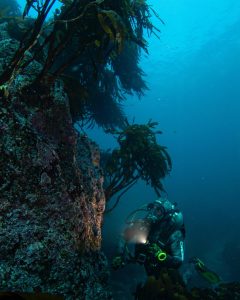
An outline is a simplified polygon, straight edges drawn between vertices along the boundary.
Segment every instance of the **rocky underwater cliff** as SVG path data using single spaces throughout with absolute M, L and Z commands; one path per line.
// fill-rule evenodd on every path
M 146 1 L 76 0 L 61 0 L 61 7 L 51 14 L 55 0 L 28 0 L 22 13 L 16 0 L 0 0 L 0 300 L 4 292 L 16 292 L 20 299 L 30 300 L 57 299 L 76 300 L 109 299 L 133 299 L 123 279 L 127 271 L 109 282 L 110 270 L 107 260 L 101 249 L 101 232 L 106 202 L 110 213 L 117 206 L 122 196 L 141 179 L 153 189 L 158 197 L 165 191 L 162 180 L 168 175 L 172 167 L 171 158 L 166 147 L 158 143 L 156 135 L 162 133 L 157 127 L 158 123 L 151 120 L 146 124 L 129 123 L 122 106 L 128 95 L 143 96 L 148 88 L 140 65 L 142 53 L 148 53 L 148 44 L 144 37 L 145 33 L 157 35 L 161 32 L 151 21 L 152 17 L 164 23 L 158 15 Z M 135 299 L 149 300 L 172 299 L 187 300 L 240 299 L 240 282 L 229 283 L 219 282 L 216 287 L 190 289 L 180 275 L 163 268 L 158 278 L 149 277 L 147 281 L 134 287 Z M 74 127 L 74 122 L 78 122 L 84 127 L 97 125 L 117 139 L 118 147 L 101 153 L 101 167 L 99 147 L 84 134 L 77 132 Z M 31 18 L 30 10 L 35 10 L 37 17 Z M 232 258 L 232 244 L 226 248 Z M 236 249 L 234 257 L 239 257 Z
M 24 71 L 17 74 L 7 87 L 1 85 L 0 110 L 0 291 L 44 292 L 63 295 L 65 299 L 111 299 L 107 288 L 108 268 L 105 256 L 100 252 L 101 238 L 101 228 L 105 203 L 104 191 L 102 187 L 103 177 L 99 164 L 99 151 L 96 144 L 83 135 L 78 134 L 74 129 L 69 110 L 68 99 L 64 91 L 62 81 L 56 81 L 53 85 L 33 83 L 41 67 L 39 62 L 33 60 Z M 0 24 L 0 74 L 4 70 L 7 64 L 12 58 L 19 45 L 19 41 L 13 39 L 8 35 L 8 23 L 4 22 Z M 31 58 L 31 53 L 27 51 L 27 56 Z

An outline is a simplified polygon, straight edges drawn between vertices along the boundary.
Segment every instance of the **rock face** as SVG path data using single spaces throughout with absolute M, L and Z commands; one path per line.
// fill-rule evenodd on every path
M 33 61 L 28 67 L 26 74 L 18 74 L 8 87 L 9 95 L 0 97 L 0 291 L 23 291 L 30 292 L 37 291 L 61 294 L 67 299 L 109 299 L 106 283 L 108 275 L 107 263 L 104 255 L 100 252 L 101 234 L 101 227 L 105 202 L 102 186 L 103 179 L 99 163 L 99 153 L 96 145 L 85 136 L 79 135 L 74 131 L 69 111 L 68 100 L 64 92 L 61 82 L 57 82 L 52 86 L 35 84 L 28 87 L 40 67 L 39 63 Z M 4 63 L 9 60 L 2 48 L 10 47 L 7 53 L 11 56 L 19 43 L 10 39 L 6 31 L 7 25 L 0 24 L 0 70 L 4 69 Z

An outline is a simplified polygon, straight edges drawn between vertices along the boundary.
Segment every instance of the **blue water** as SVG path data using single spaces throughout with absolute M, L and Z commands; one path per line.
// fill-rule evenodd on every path
M 52 8 L 49 13 L 47 19 L 49 19 L 53 14 L 55 10 L 60 8 L 62 4 L 61 1 L 57 0 L 56 1 L 52 7 Z M 25 0 L 17 0 L 18 3 L 21 10 L 23 11 L 25 7 L 27 1 Z M 33 18 L 37 17 L 37 13 L 32 7 L 29 11 L 28 15 L 29 17 L 33 17 Z
M 186 258 L 195 255 L 202 258 L 226 280 L 240 279 L 236 278 L 237 274 L 226 262 L 223 255 L 224 245 L 233 241 L 233 245 L 240 245 L 240 84 L 240 0 L 234 0 L 151 0 L 152 5 L 164 21 L 165 25 L 154 19 L 155 24 L 161 29 L 160 40 L 153 36 L 148 38 L 149 46 L 149 56 L 143 54 L 141 64 L 146 76 L 146 80 L 150 89 L 140 101 L 134 97 L 129 97 L 125 104 L 125 110 L 130 120 L 134 117 L 136 122 L 143 123 L 151 119 L 159 122 L 159 129 L 164 132 L 159 138 L 159 143 L 167 146 L 173 161 L 173 169 L 171 174 L 165 181 L 165 188 L 171 201 L 176 201 L 183 212 L 185 220 L 187 233 L 186 246 Z M 141 182 L 128 193 L 113 213 L 105 218 L 103 247 L 109 255 L 113 254 L 114 245 L 121 230 L 126 216 L 130 211 L 147 202 L 152 201 L 157 197 L 151 189 Z M 101 130 L 95 129 L 88 133 L 103 148 L 114 147 L 115 143 L 112 137 L 104 134 Z

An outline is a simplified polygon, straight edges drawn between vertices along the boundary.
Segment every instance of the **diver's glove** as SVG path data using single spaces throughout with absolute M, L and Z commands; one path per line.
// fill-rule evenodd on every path
M 148 251 L 150 255 L 154 256 L 157 260 L 158 262 L 162 262 L 166 260 L 167 256 L 166 252 L 161 249 L 156 243 L 155 243 L 148 245 Z
M 115 270 L 119 269 L 125 266 L 125 263 L 122 256 L 115 256 L 112 261 L 112 268 Z

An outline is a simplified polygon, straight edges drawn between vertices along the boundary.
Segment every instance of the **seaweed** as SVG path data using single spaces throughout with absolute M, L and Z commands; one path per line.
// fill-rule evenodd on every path
M 112 208 L 107 211 L 112 211 L 117 205 L 120 199 L 140 178 L 152 187 L 158 196 L 165 191 L 161 180 L 170 173 L 172 166 L 171 159 L 165 147 L 160 145 L 157 143 L 156 134 L 160 134 L 160 131 L 153 131 L 158 124 L 159 123 L 150 121 L 144 125 L 134 124 L 130 125 L 126 119 L 125 124 L 125 128 L 121 131 L 114 130 L 110 131 L 116 138 L 119 145 L 119 149 L 115 149 L 110 153 L 104 152 L 102 164 L 106 181 L 105 188 L 105 193 L 106 201 L 109 202 L 113 196 L 121 192 Z
M 182 280 L 177 270 L 169 269 L 163 269 L 160 273 L 158 278 L 152 277 L 148 277 L 148 278 L 144 285 L 139 284 L 136 291 L 135 295 L 135 299 L 140 300 L 158 300 L 162 299 L 173 300 L 219 300 L 240 299 L 240 283 L 238 282 L 221 283 L 215 288 L 194 288 L 189 290 Z
M 35 60 L 41 62 L 42 68 L 35 81 L 37 83 L 44 82 L 51 77 L 52 84 L 61 75 L 73 77 L 77 83 L 75 94 L 70 100 L 70 105 L 75 108 L 72 112 L 74 121 L 86 122 L 91 124 L 96 123 L 106 129 L 116 127 L 122 127 L 124 115 L 121 102 L 126 99 L 127 94 L 136 93 L 140 98 L 148 87 L 143 78 L 144 74 L 139 65 L 141 50 L 147 52 L 148 45 L 144 37 L 144 31 L 158 35 L 159 30 L 150 22 L 151 16 L 155 13 L 146 1 L 124 0 L 111 1 L 107 0 L 98 0 L 94 1 L 84 0 L 62 0 L 62 6 L 60 10 L 56 11 L 53 18 L 47 21 L 47 17 L 56 0 L 49 0 L 43 1 L 38 0 L 34 1 L 27 1 L 24 9 L 22 24 L 18 36 L 20 43 L 19 47 L 11 61 L 0 76 L 0 85 L 10 85 L 18 74 L 24 71 L 31 62 Z M 29 22 L 28 14 L 30 9 L 34 9 L 38 15 L 34 21 Z M 78 93 L 80 89 L 85 89 L 84 99 Z M 114 115 L 111 119 L 107 111 L 112 111 Z M 103 86 L 110 80 L 107 89 Z M 30 57 L 26 55 L 29 50 L 32 54 Z M 13 27 L 17 25 L 8 25 Z

